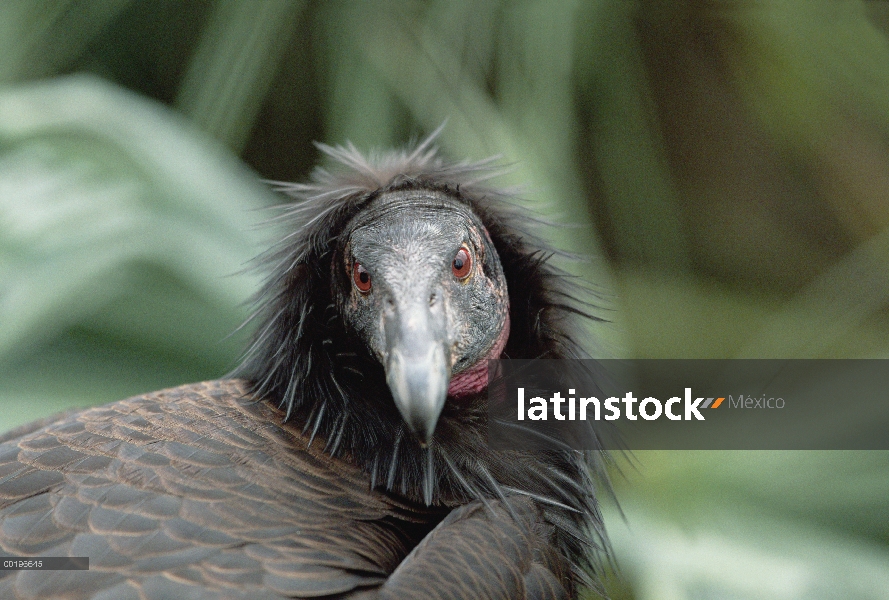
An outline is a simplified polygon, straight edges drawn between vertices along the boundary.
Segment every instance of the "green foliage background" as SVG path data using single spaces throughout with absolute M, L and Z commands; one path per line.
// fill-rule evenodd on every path
M 593 330 L 601 356 L 668 357 L 889 357 L 889 3 L 835 0 L 374 1 L 266 0 L 12 0 L 0 4 L 0 428 L 5 429 L 67 407 L 102 403 L 165 386 L 221 376 L 236 364 L 246 332 L 235 332 L 258 278 L 242 268 L 269 243 L 261 209 L 279 202 L 258 179 L 302 180 L 319 158 L 311 140 L 386 148 L 428 133 L 447 119 L 440 145 L 453 158 L 481 158 L 497 153 L 516 167 L 503 184 L 525 183 L 528 204 L 572 228 L 551 232 L 559 246 L 594 258 L 572 269 L 603 289 L 603 314 L 613 322 Z M 611 597 L 644 599 L 743 598 L 889 598 L 889 455 L 884 452 L 640 452 L 615 478 L 622 509 L 606 507 L 619 572 L 607 577 Z

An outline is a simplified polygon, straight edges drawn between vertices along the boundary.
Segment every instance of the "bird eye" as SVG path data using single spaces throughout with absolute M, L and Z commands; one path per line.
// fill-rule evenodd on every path
M 452 270 L 454 275 L 459 279 L 465 279 L 469 274 L 471 270 L 472 264 L 471 254 L 467 248 L 461 247 L 457 252 L 452 263 Z
M 367 293 L 371 290 L 372 284 L 370 275 L 360 263 L 354 261 L 353 268 L 353 282 L 358 290 L 363 293 Z

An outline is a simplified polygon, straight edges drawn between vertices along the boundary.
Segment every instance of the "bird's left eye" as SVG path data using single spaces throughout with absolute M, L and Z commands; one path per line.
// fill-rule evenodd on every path
M 452 263 L 452 270 L 454 275 L 459 279 L 465 279 L 469 274 L 471 270 L 472 262 L 471 254 L 467 248 L 461 247 L 457 252 Z
M 353 281 L 358 290 L 363 293 L 368 293 L 372 287 L 372 283 L 370 275 L 364 267 L 359 262 L 354 262 L 353 267 Z

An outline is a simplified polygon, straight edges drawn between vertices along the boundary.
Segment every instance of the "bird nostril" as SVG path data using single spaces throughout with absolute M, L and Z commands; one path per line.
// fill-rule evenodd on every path
M 429 304 L 430 306 L 434 306 L 437 300 L 437 294 L 436 292 L 432 292 L 429 299 Z

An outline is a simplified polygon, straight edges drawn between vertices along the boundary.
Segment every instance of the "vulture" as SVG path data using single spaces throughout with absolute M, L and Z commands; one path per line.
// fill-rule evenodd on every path
M 540 238 L 537 218 L 518 205 L 514 193 L 489 183 L 501 170 L 496 161 L 452 162 L 439 154 L 433 136 L 400 151 L 365 155 L 352 146 L 320 146 L 331 166 L 314 170 L 308 183 L 276 185 L 292 198 L 271 221 L 284 236 L 256 261 L 267 277 L 254 299 L 253 334 L 240 366 L 225 378 L 158 391 L 105 405 L 58 415 L 15 429 L 0 437 L 0 547 L 3 555 L 21 557 L 89 557 L 89 570 L 0 570 L 0 597 L 111 600 L 207 598 L 277 599 L 282 598 L 572 598 L 597 582 L 608 548 L 597 497 L 608 488 L 605 451 L 578 451 L 556 444 L 548 451 L 493 450 L 487 441 L 488 360 L 502 358 L 586 358 L 578 333 L 591 312 L 579 284 L 551 262 L 554 252 Z

